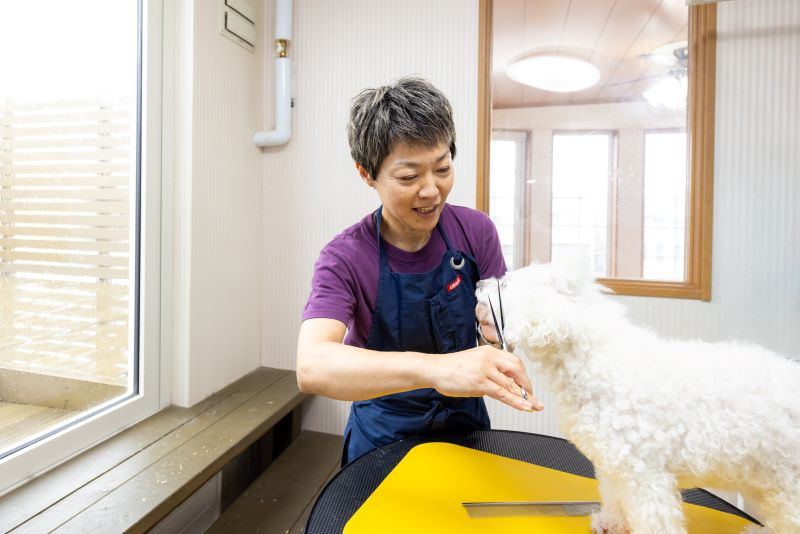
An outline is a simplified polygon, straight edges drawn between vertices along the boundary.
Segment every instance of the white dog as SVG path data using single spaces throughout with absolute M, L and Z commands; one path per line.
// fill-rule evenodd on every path
M 592 531 L 606 533 L 666 534 L 686 532 L 678 488 L 702 486 L 738 490 L 750 501 L 757 503 L 769 527 L 777 534 L 800 534 L 800 364 L 753 345 L 666 340 L 629 322 L 621 305 L 604 294 L 609 291 L 594 283 L 587 270 L 536 265 L 508 273 L 500 282 L 505 321 L 505 338 L 511 350 L 537 363 L 558 399 L 560 419 L 566 436 L 593 462 L 600 485 L 603 508 L 592 519 Z M 484 306 L 491 300 L 499 318 L 496 281 L 479 283 L 478 300 Z

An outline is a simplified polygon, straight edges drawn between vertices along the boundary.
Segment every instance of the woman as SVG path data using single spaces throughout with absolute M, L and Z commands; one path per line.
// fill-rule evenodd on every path
M 355 166 L 364 183 L 378 193 L 382 206 L 334 238 L 319 254 L 298 340 L 297 369 L 298 385 L 303 392 L 354 401 L 345 432 L 343 465 L 372 449 L 411 435 L 463 432 L 489 428 L 489 419 L 482 396 L 487 395 L 523 411 L 543 408 L 533 395 L 524 398 L 522 390 L 533 391 L 520 359 L 485 343 L 476 347 L 476 284 L 479 279 L 502 276 L 506 270 L 495 227 L 484 213 L 445 203 L 454 181 L 455 131 L 450 104 L 439 90 L 420 78 L 404 78 L 392 85 L 363 91 L 353 100 L 347 134 Z M 495 331 L 482 316 L 481 335 L 497 340 Z

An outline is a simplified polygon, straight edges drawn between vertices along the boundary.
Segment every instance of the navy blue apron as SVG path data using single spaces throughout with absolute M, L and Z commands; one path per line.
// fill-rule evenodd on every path
M 470 256 L 454 249 L 439 223 L 436 227 L 444 239 L 447 249 L 440 263 L 434 270 L 424 273 L 391 273 L 385 246 L 380 237 L 382 207 L 376 212 L 377 237 L 379 246 L 380 270 L 375 309 L 366 348 L 379 351 L 412 351 L 433 354 L 451 353 L 476 347 L 475 326 L 476 284 L 480 277 L 476 261 Z M 342 466 L 373 449 L 406 437 L 437 432 L 465 432 L 489 429 L 489 418 L 483 398 L 446 397 L 431 388 L 392 394 L 369 400 L 353 402 L 345 431 Z

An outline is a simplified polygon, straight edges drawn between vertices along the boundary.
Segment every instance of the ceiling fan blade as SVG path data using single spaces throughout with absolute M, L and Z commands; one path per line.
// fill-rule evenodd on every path
M 665 73 L 641 77 L 602 85 L 600 85 L 604 88 L 615 87 L 625 85 L 633 85 L 639 82 L 651 80 L 666 77 L 671 75 L 667 71 Z

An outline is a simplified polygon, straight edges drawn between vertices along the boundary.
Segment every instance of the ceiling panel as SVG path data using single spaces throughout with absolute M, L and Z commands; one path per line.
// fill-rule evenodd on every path
M 569 16 L 565 27 L 561 44 L 589 51 L 590 56 L 595 48 L 610 16 L 611 12 L 618 0 L 572 0 Z
M 648 54 L 661 45 L 674 41 L 676 37 L 686 25 L 687 20 L 674 16 L 675 6 L 675 0 L 668 1 L 664 0 L 653 14 L 634 41 L 615 71 L 605 83 L 615 85 L 641 78 L 653 65 L 652 61 L 647 58 Z M 687 13 L 685 5 L 679 0 L 683 13 Z M 662 73 L 669 70 L 665 68 L 661 68 Z M 604 87 L 603 91 L 609 89 Z
M 592 60 L 601 70 L 600 82 L 594 87 L 575 95 L 570 102 L 577 103 L 587 103 L 605 101 L 601 94 L 605 85 L 614 81 L 614 75 L 626 59 L 634 43 L 643 29 L 647 25 L 662 0 L 619 0 L 615 5 L 599 40 Z
M 557 46 L 560 40 L 571 2 L 562 0 L 527 0 L 523 16 L 525 21 L 524 30 L 524 43 L 527 50 Z
M 494 0 L 493 25 L 493 107 L 502 108 L 623 101 L 640 99 L 642 91 L 652 82 L 650 78 L 665 73 L 668 69 L 655 65 L 645 56 L 657 47 L 676 40 L 686 40 L 688 10 L 683 0 Z M 513 58 L 538 51 L 588 59 L 600 69 L 601 79 L 597 86 L 577 93 L 559 93 L 543 91 L 514 82 L 505 75 L 505 68 Z

